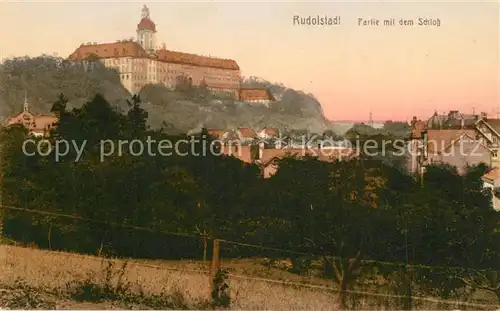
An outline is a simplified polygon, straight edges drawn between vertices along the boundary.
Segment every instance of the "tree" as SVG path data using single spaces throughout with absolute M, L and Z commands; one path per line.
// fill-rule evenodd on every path
M 176 83 L 175 90 L 181 92 L 188 92 L 190 89 L 192 85 L 192 84 L 189 83 L 189 80 L 187 76 L 181 75 L 176 77 Z
M 383 128 L 391 135 L 397 137 L 405 138 L 409 136 L 411 130 L 410 126 L 407 122 L 399 121 L 393 121 L 389 120 L 385 122 Z
M 128 111 L 127 116 L 129 123 L 131 127 L 131 133 L 132 137 L 138 137 L 145 132 L 147 128 L 146 125 L 148 116 L 148 112 L 141 108 L 141 101 L 139 95 L 133 95 L 131 101 L 127 101 L 131 109 Z
M 65 94 L 60 93 L 56 102 L 54 102 L 50 111 L 54 113 L 57 117 L 58 119 L 62 117 L 66 112 L 66 106 L 67 108 L 68 99 L 63 95 Z

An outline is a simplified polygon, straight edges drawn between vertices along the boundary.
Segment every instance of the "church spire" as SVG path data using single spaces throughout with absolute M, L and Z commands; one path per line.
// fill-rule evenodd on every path
M 25 97 L 24 101 L 23 110 L 24 112 L 28 112 L 29 107 L 27 99 L 27 92 L 25 89 Z

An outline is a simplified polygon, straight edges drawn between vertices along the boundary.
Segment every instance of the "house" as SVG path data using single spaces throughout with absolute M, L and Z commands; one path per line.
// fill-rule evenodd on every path
M 23 111 L 17 115 L 14 116 L 7 119 L 6 126 L 17 124 L 21 124 L 28 129 L 30 135 L 37 137 L 45 137 L 49 135 L 51 129 L 55 127 L 57 123 L 58 119 L 55 115 L 36 115 L 29 111 L 29 107 L 26 95 L 25 93 L 25 101 L 23 107 Z
M 227 139 L 229 135 L 229 131 L 222 130 L 210 129 L 212 130 L 208 130 L 208 133 L 214 138 L 219 140 L 223 140 Z
M 498 190 L 500 186 L 500 169 L 499 167 L 495 167 L 492 169 L 484 175 L 481 178 L 483 182 L 483 188 L 488 189 L 490 189 L 492 193 L 492 205 L 495 210 L 500 211 L 500 191 Z
M 466 127 L 461 124 L 459 128 L 449 128 L 434 129 L 430 127 L 434 124 L 428 122 L 424 124 L 414 118 L 412 123 L 412 127 L 410 141 L 408 147 L 409 152 L 408 165 L 410 172 L 422 174 L 425 169 L 425 166 L 439 163 L 452 165 L 457 167 L 459 173 L 464 173 L 465 167 L 484 163 L 489 166 L 492 164 L 492 156 L 495 154 L 485 141 L 480 139 L 476 127 Z M 431 119 L 438 120 L 436 113 Z M 450 117 L 456 117 L 452 113 Z
M 457 138 L 450 142 L 448 146 L 437 152 L 436 156 L 430 157 L 429 156 L 431 163 L 445 163 L 453 166 L 457 168 L 459 174 L 464 175 L 467 171 L 467 167 L 477 165 L 481 163 L 491 166 L 491 157 L 492 151 L 484 144 L 476 139 L 475 136 L 468 133 L 461 133 Z
M 287 156 L 296 156 L 300 158 L 307 156 L 314 157 L 321 161 L 329 162 L 333 162 L 337 160 L 345 160 L 350 159 L 355 156 L 355 150 L 351 148 L 337 149 L 302 148 L 278 149 L 265 149 L 264 143 L 260 143 L 258 147 L 259 149 L 256 156 L 252 156 L 252 146 L 248 145 L 240 145 L 236 144 L 222 147 L 221 153 L 226 156 L 232 156 L 237 158 L 247 164 L 255 164 L 259 166 L 264 178 L 268 178 L 275 174 L 278 169 L 278 161 Z
M 262 104 L 267 106 L 272 102 L 276 101 L 276 99 L 268 88 L 242 88 L 239 92 L 239 99 L 246 102 L 251 103 L 255 103 Z
M 447 114 L 439 114 L 435 111 L 434 115 L 428 119 L 427 124 L 427 129 L 461 129 L 465 128 L 467 129 L 471 129 L 475 128 L 475 124 L 478 118 L 486 117 L 486 115 L 483 111 L 480 116 L 464 114 L 459 112 L 458 110 L 452 110 Z
M 238 138 L 240 142 L 245 143 L 251 142 L 255 140 L 257 138 L 257 134 L 256 133 L 253 129 L 249 128 L 239 128 L 235 131 L 237 138 Z
M 244 163 L 250 164 L 254 162 L 253 161 L 251 153 L 251 145 L 229 144 L 229 145 L 225 145 L 221 147 L 221 153 L 226 156 L 232 156 L 237 158 Z
M 258 137 L 262 139 L 269 139 L 274 138 L 279 136 L 279 131 L 278 129 L 270 128 L 263 128 L 257 135 Z
M 280 160 L 287 156 L 295 156 L 300 158 L 308 156 L 313 157 L 320 161 L 331 163 L 335 161 L 347 160 L 351 158 L 355 155 L 354 149 L 351 148 L 337 149 L 304 148 L 282 149 L 265 149 L 261 146 L 259 153 L 259 158 L 254 160 L 260 167 L 264 178 L 270 178 L 277 172 L 279 163 Z
M 477 121 L 476 126 L 476 130 L 479 135 L 479 140 L 492 150 L 492 154 L 491 163 L 492 167 L 500 167 L 500 160 L 499 156 L 500 148 L 500 119 L 492 119 L 482 118 Z

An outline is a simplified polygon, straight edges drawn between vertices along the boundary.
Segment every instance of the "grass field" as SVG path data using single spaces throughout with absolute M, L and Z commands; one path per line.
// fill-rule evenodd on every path
M 98 257 L 61 252 L 57 252 L 7 245 L 0 245 L 0 307 L 37 308 L 108 309 L 108 308 L 179 309 L 209 308 L 209 282 L 206 263 L 189 261 L 166 261 L 132 260 L 126 261 L 108 260 Z M 319 286 L 334 286 L 328 280 L 312 277 L 306 278 L 278 269 L 265 267 L 257 260 L 248 260 L 223 261 L 223 266 L 236 276 L 229 276 L 231 309 L 265 309 L 280 310 L 299 309 L 334 310 L 336 293 Z M 356 309 L 402 309 L 396 300 L 385 297 L 370 297 L 357 295 L 351 298 L 356 304 Z M 420 309 L 459 309 L 457 305 L 427 301 L 414 301 L 414 307 Z M 107 296 L 102 299 L 94 295 L 96 287 L 103 288 L 108 286 L 113 288 L 113 294 L 125 288 L 121 295 Z M 277 280 L 299 283 L 316 284 L 316 288 L 279 284 Z M 264 281 L 258 278 L 274 279 L 275 283 Z M 480 309 L 475 306 L 468 309 Z

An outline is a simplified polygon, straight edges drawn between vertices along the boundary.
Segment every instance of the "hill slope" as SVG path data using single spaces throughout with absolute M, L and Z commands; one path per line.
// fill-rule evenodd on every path
M 284 129 L 308 129 L 315 132 L 321 132 L 327 125 L 320 103 L 313 96 L 255 78 L 244 81 L 244 86 L 270 87 L 279 100 L 268 107 L 212 98 L 191 98 L 180 92 L 174 92 L 160 85 L 147 85 L 140 93 L 145 108 L 149 113 L 149 122 L 152 127 L 159 127 L 166 124 L 181 131 L 189 131 L 204 124 L 211 128 L 254 127 L 276 127 Z M 6 60 L 0 67 L 0 119 L 4 119 L 19 112 L 24 101 L 24 91 L 26 91 L 31 110 L 37 113 L 47 113 L 60 92 L 69 99 L 68 108 L 79 107 L 97 93 L 102 93 L 111 104 L 124 111 L 128 109 L 127 99 L 130 95 L 120 82 L 117 71 L 107 69 L 97 63 L 90 65 L 82 63 L 67 62 L 59 58 L 44 55 L 36 58 L 23 57 Z

